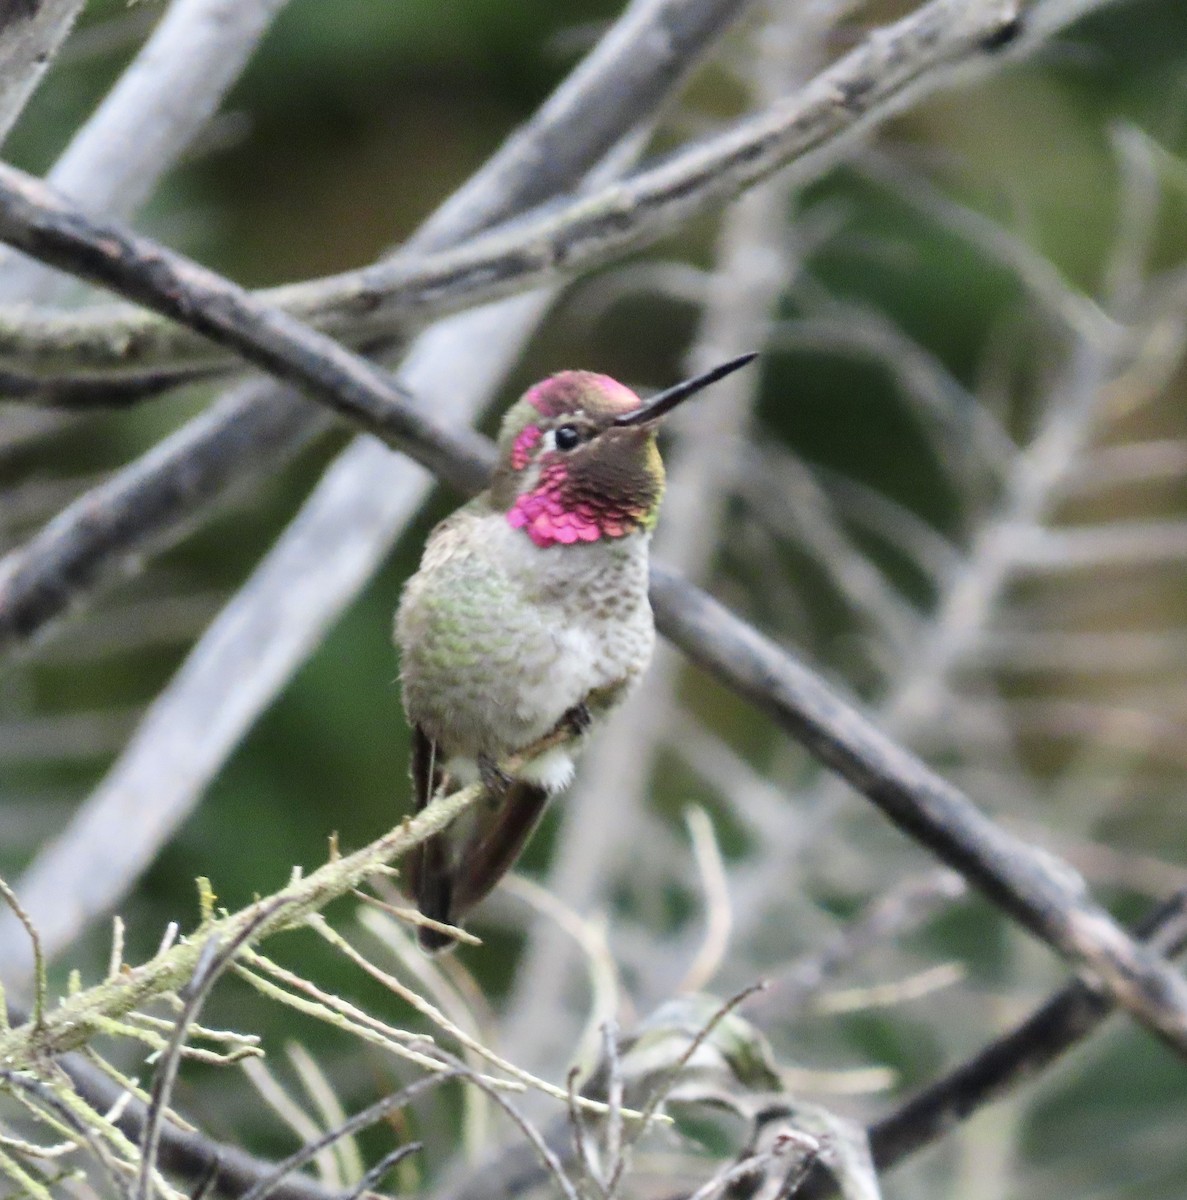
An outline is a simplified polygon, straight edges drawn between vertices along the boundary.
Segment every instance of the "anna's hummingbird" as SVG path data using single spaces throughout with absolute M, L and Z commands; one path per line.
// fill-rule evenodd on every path
M 655 631 L 648 596 L 648 548 L 664 486 L 664 471 L 656 443 L 657 423 L 679 402 L 755 358 L 749 353 L 644 401 L 608 376 L 582 371 L 563 371 L 530 388 L 503 418 L 492 485 L 433 529 L 419 569 L 403 590 L 395 622 L 405 708 L 412 731 L 411 771 L 415 809 L 420 812 L 437 793 L 481 781 L 486 792 L 466 814 L 413 851 L 409 879 L 420 912 L 433 920 L 453 924 L 488 893 L 513 864 L 552 796 L 570 783 L 576 753 L 592 725 L 623 700 L 651 659 Z M 561 740 L 508 775 L 499 765 L 555 732 Z M 422 948 L 437 951 L 454 944 L 448 934 L 423 926 L 418 931 Z

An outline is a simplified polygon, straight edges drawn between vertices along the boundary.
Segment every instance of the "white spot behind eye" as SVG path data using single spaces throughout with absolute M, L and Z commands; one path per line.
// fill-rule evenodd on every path
M 556 439 L 554 430 L 550 429 L 544 432 L 541 438 L 540 444 L 542 452 L 556 451 Z

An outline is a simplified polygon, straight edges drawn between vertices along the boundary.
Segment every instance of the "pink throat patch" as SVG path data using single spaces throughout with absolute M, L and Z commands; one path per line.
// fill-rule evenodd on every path
M 541 428 L 535 425 L 528 425 L 518 434 L 512 447 L 511 458 L 512 467 L 516 470 L 524 470 L 531 458 L 531 453 L 542 437 Z
M 621 537 L 632 529 L 634 524 L 619 514 L 599 514 L 590 504 L 580 503 L 571 509 L 566 505 L 564 493 L 564 468 L 558 463 L 544 468 L 539 485 L 535 490 L 518 497 L 506 516 L 511 527 L 523 529 L 536 545 L 543 548 L 558 544 L 591 543 L 602 537 Z

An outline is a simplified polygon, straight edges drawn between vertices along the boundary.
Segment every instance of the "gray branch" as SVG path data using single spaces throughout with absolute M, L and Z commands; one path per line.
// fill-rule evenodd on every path
M 230 86 L 238 79 L 259 41 L 288 0 L 174 0 L 139 53 L 59 159 L 48 177 L 53 187 L 112 217 L 129 217 L 147 200 L 162 175 L 175 163 L 214 114 Z M 56 297 L 62 280 L 34 262 L 0 259 L 0 299 L 28 304 Z
M 12 0 L 0 9 L 0 144 L 5 139 L 68 34 L 86 0 Z
M 653 242 L 709 208 L 720 205 L 781 168 L 794 164 L 797 179 L 815 178 L 846 146 L 851 137 L 939 88 L 999 50 L 1004 33 L 1019 30 L 1019 0 L 933 0 L 899 22 L 872 31 L 859 46 L 791 96 L 664 163 L 570 203 L 558 213 L 546 212 L 468 241 L 456 250 L 414 258 L 399 256 L 360 271 L 264 291 L 256 298 L 334 336 L 354 340 L 401 335 L 447 313 L 584 272 Z M 216 365 L 227 360 L 200 337 L 135 312 L 90 311 L 79 315 L 17 311 L 0 314 L 0 365 L 18 374 L 93 378 Z
M 949 1133 L 953 1127 L 1042 1073 L 1096 1030 L 1114 1009 L 1108 997 L 1089 980 L 1078 978 L 1059 990 L 1016 1026 L 987 1043 L 977 1053 L 933 1081 L 869 1127 L 870 1148 L 878 1168 L 885 1171 Z M 1187 893 L 1180 891 L 1149 913 L 1137 928 L 1137 934 L 1167 956 L 1181 955 L 1187 943 Z M 836 1194 L 835 1182 L 818 1171 L 797 1195 L 803 1200 L 815 1200 Z

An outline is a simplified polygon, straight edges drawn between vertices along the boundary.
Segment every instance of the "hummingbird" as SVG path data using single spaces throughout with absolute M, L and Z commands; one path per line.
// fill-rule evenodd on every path
M 503 418 L 491 486 L 437 525 L 428 539 L 419 568 L 404 587 L 395 618 L 403 701 L 411 732 L 410 770 L 415 811 L 459 787 L 481 783 L 482 795 L 468 811 L 412 851 L 408 882 L 422 916 L 453 926 L 510 870 L 553 797 L 573 778 L 576 757 L 590 732 L 625 698 L 650 662 L 656 633 L 648 597 L 649 545 L 664 489 L 664 469 L 655 438 L 663 417 L 688 397 L 755 359 L 751 352 L 644 400 L 610 376 L 579 370 L 562 371 L 530 387 Z M 448 949 L 456 941 L 447 932 L 422 924 L 417 939 L 427 952 Z M 537 749 L 508 773 L 501 764 Z

